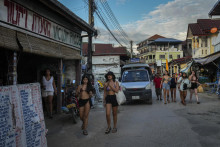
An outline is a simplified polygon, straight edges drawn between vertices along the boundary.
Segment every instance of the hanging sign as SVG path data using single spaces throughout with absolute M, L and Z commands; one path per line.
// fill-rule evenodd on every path
M 50 38 L 67 44 L 76 47 L 81 48 L 81 35 L 63 27 L 63 26 L 49 20 L 45 17 L 38 14 L 26 8 L 21 5 L 9 0 L 0 0 L 0 21 L 2 21 L 9 24 L 29 31 Z

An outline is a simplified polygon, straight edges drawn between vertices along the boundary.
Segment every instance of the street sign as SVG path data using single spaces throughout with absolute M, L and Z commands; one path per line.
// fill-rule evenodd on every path
M 132 58 L 131 57 L 130 62 L 140 62 L 140 58 Z

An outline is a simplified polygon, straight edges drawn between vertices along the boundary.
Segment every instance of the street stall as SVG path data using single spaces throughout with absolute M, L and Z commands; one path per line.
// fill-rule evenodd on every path
M 209 87 L 208 92 L 211 93 L 215 93 L 218 89 L 219 85 L 220 73 L 220 51 L 217 52 L 212 54 L 208 56 L 201 58 L 197 58 L 193 59 L 194 61 L 193 68 L 198 71 L 199 71 L 199 81 L 204 87 L 208 86 Z

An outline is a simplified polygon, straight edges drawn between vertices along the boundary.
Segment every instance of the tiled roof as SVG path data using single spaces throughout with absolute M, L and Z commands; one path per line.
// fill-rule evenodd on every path
M 197 23 L 189 24 L 189 28 L 191 29 L 193 35 L 196 36 L 208 35 L 210 34 L 210 30 L 214 27 L 215 27 L 219 28 L 217 29 L 220 30 L 220 20 L 206 19 L 199 19 L 198 18 Z
M 126 47 L 113 47 L 112 44 L 93 44 L 94 47 L 95 45 L 95 52 L 93 52 L 94 57 L 95 56 L 108 55 L 114 55 L 127 56 L 127 52 Z M 88 45 L 87 43 L 83 43 L 83 47 L 82 52 L 83 52 L 83 56 L 86 56 L 87 55 Z
M 147 39 L 142 41 L 137 44 L 137 45 L 142 43 L 148 40 L 151 41 L 153 41 L 159 38 L 166 38 L 157 34 L 156 34 L 152 36 Z
M 153 41 L 159 38 L 166 38 L 157 34 L 156 34 L 147 39 L 148 40 Z

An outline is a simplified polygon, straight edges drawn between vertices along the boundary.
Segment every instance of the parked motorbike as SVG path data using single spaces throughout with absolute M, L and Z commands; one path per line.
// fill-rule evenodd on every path
M 79 115 L 79 109 L 78 98 L 77 100 L 75 93 L 76 95 L 76 92 L 74 88 L 71 88 L 67 90 L 66 99 L 66 105 L 67 103 L 66 107 L 67 107 L 69 111 L 68 113 L 71 114 L 71 117 L 74 124 L 78 123 L 77 122 L 77 118 Z

